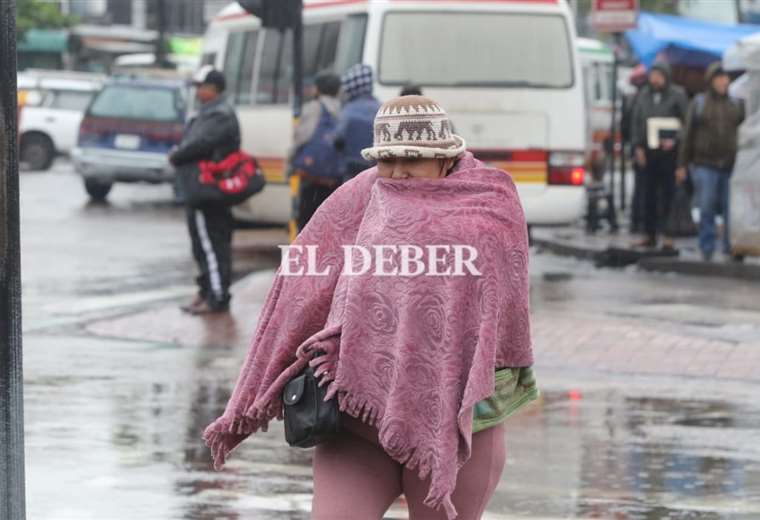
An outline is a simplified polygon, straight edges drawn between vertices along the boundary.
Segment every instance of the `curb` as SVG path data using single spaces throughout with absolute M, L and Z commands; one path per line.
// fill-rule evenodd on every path
M 760 282 L 760 265 L 733 263 L 711 263 L 694 260 L 684 260 L 675 255 L 655 251 L 651 252 L 614 247 L 603 248 L 585 247 L 571 242 L 542 237 L 533 237 L 533 243 L 540 248 L 544 249 L 557 255 L 573 257 L 581 260 L 592 261 L 598 268 L 605 267 L 618 268 L 634 265 L 643 270 L 653 272 L 674 273 L 692 276 L 726 278 Z
M 655 272 L 671 272 L 694 276 L 730 278 L 758 282 L 760 282 L 760 265 L 749 265 L 737 263 L 715 263 L 690 260 L 677 260 L 658 258 L 643 258 L 638 262 L 638 266 L 642 269 Z

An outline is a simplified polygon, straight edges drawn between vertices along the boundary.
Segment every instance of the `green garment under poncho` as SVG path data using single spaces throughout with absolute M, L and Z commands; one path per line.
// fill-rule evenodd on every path
M 496 425 L 503 421 L 531 402 L 537 399 L 539 395 L 534 374 L 531 367 L 523 368 L 505 368 L 496 371 L 494 393 L 490 398 L 479 401 L 475 406 L 473 414 L 473 434 Z

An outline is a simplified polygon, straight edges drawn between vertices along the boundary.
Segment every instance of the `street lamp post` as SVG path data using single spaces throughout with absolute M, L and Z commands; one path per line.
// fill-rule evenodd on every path
M 21 304 L 19 224 L 19 190 L 17 140 L 17 102 L 15 0 L 0 0 L 0 215 L 0 322 L 0 520 L 23 520 L 25 515 L 24 457 L 23 440 L 23 396 L 21 332 Z

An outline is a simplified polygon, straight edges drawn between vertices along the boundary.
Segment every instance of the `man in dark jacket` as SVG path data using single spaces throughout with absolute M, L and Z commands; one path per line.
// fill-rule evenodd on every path
M 637 98 L 632 119 L 631 138 L 637 164 L 643 171 L 644 225 L 646 238 L 634 245 L 656 248 L 658 231 L 662 231 L 669 215 L 675 189 L 675 175 L 677 152 L 679 140 L 678 127 L 683 125 L 688 105 L 688 101 L 684 90 L 671 83 L 670 67 L 663 63 L 655 63 L 649 73 L 648 82 Z M 667 249 L 673 249 L 673 240 L 666 236 L 662 246 Z
M 722 68 L 719 62 L 711 65 L 708 69 L 706 77 L 708 88 L 706 93 L 696 96 L 689 108 L 678 164 L 677 179 L 679 183 L 686 180 L 688 167 L 697 189 L 700 211 L 699 242 L 703 257 L 706 261 L 710 261 L 714 254 L 716 237 L 715 216 L 719 207 L 723 210 L 724 221 L 723 240 L 723 251 L 726 255 L 730 254 L 729 218 L 729 203 L 730 179 L 737 151 L 737 140 L 738 128 L 745 116 L 742 103 L 729 97 L 728 92 L 730 77 Z
M 231 210 L 225 206 L 218 207 L 187 208 L 187 222 L 191 238 L 193 254 L 200 271 L 197 281 L 200 290 L 194 301 L 181 309 L 192 314 L 205 314 L 219 312 L 226 312 L 229 308 L 232 261 L 231 243 L 234 224 Z M 239 124 L 233 107 L 227 102 L 223 93 L 225 89 L 225 79 L 222 73 L 204 65 L 192 78 L 196 87 L 196 97 L 201 104 L 198 114 L 187 123 L 182 142 L 170 155 L 169 160 L 175 167 L 204 160 L 219 161 L 240 148 L 240 133 Z

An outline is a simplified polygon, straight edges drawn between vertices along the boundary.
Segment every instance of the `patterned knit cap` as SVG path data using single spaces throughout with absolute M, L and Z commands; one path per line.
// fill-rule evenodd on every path
M 362 150 L 362 156 L 368 160 L 377 160 L 393 158 L 404 158 L 413 159 L 426 158 L 437 159 L 454 158 L 464 153 L 466 146 L 465 141 L 459 136 L 452 133 L 450 121 L 446 112 L 438 103 L 426 97 L 413 95 L 398 97 L 385 103 L 377 113 L 374 123 L 374 147 Z
M 341 78 L 341 85 L 345 98 L 349 101 L 363 95 L 371 95 L 373 91 L 373 72 L 370 66 L 362 64 L 356 64 L 348 69 Z

